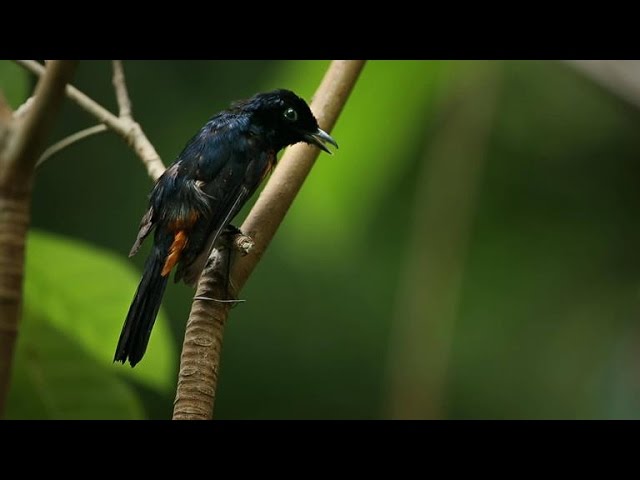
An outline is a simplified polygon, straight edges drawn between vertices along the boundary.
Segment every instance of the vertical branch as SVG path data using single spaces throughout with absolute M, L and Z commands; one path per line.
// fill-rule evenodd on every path
M 216 250 L 203 272 L 189 316 L 180 361 L 180 372 L 177 387 L 173 419 L 207 420 L 211 418 L 216 395 L 220 359 L 225 322 L 230 304 L 220 304 L 222 308 L 217 309 L 209 316 L 210 305 L 214 301 L 208 299 L 224 299 L 227 293 L 222 287 L 224 283 L 220 277 L 219 272 L 224 271 L 223 265 L 228 261 L 229 249 Z M 211 368 L 208 368 L 211 361 Z
M 30 196 L 35 165 L 64 98 L 65 87 L 75 71 L 76 61 L 50 61 L 36 87 L 33 102 L 25 114 L 11 120 L 0 146 L 0 415 L 2 415 L 9 386 L 14 347 L 17 336 L 22 298 L 25 241 L 30 218 Z
M 472 223 L 476 193 L 480 179 L 494 110 L 497 86 L 495 64 L 482 62 L 475 65 L 476 73 L 464 77 L 445 101 L 443 124 L 432 142 L 427 146 L 422 171 L 419 175 L 414 205 L 412 233 L 404 272 L 400 280 L 396 311 L 392 324 L 392 333 L 389 358 L 391 379 L 389 414 L 391 418 L 434 419 L 445 417 L 444 394 L 455 321 L 457 314 L 470 228 Z
M 25 244 L 30 215 L 30 195 L 25 192 L 19 194 L 0 188 L 0 419 L 3 414 L 10 383 L 13 354 L 18 332 L 18 327 L 21 310 Z
M 173 419 L 212 419 L 223 330 L 229 311 L 229 304 L 210 301 L 195 300 L 187 325 L 183 347 L 173 415 Z M 288 148 L 241 228 L 255 243 L 250 253 L 234 262 L 231 273 L 231 281 L 238 293 L 259 261 L 311 169 L 319 153 L 317 148 L 299 144 Z M 325 75 L 311 103 L 311 108 L 319 123 L 320 127 L 329 132 L 335 124 L 364 66 L 365 61 L 333 61 Z M 201 277 L 198 287 L 198 297 L 222 298 L 211 271 L 206 271 Z
M 131 103 L 126 86 L 123 67 L 121 60 L 113 60 L 113 76 L 112 83 L 113 83 L 119 108 L 119 118 L 125 118 L 132 119 L 132 114 Z

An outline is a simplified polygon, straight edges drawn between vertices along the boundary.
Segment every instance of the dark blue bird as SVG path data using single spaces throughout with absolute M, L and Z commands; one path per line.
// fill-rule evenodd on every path
M 275 90 L 232 104 L 230 108 L 213 116 L 188 143 L 176 160 L 157 181 L 150 195 L 149 207 L 142 219 L 138 235 L 129 255 L 133 257 L 145 239 L 155 228 L 153 248 L 146 262 L 142 279 L 135 294 L 120 336 L 114 359 L 123 363 L 128 360 L 132 367 L 140 361 L 145 353 L 170 272 L 176 267 L 175 280 L 195 286 L 216 240 L 275 166 L 278 152 L 286 146 L 301 142 L 313 144 L 330 154 L 325 142 L 338 147 L 334 139 L 321 129 L 306 102 L 289 90 Z

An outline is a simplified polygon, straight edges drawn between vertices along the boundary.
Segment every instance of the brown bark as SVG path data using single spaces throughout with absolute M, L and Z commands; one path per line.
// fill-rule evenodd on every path
M 224 269 L 217 266 L 224 262 L 229 251 L 225 250 L 214 256 L 214 261 L 206 267 L 198 286 L 187 324 L 180 362 L 180 371 L 173 415 L 173 420 L 206 420 L 211 418 L 216 393 L 224 327 L 230 304 L 222 303 L 219 308 L 211 310 L 210 306 L 214 301 L 201 298 L 224 299 L 227 291 L 221 287 L 222 282 L 217 272 Z
M 3 413 L 6 397 L 9 387 L 13 353 L 17 336 L 22 300 L 25 243 L 30 217 L 30 200 L 35 164 L 44 147 L 45 141 L 62 103 L 65 87 L 75 71 L 76 61 L 50 61 L 36 88 L 32 104 L 23 116 L 14 116 L 3 124 L 3 133 L 0 145 L 0 417 Z
M 184 342 L 174 409 L 173 419 L 212 419 L 224 325 L 229 313 L 229 304 L 204 300 L 195 300 L 188 322 Z M 242 231 L 253 239 L 254 245 L 249 254 L 234 261 L 231 273 L 231 281 L 237 295 L 258 263 L 311 169 L 319 153 L 317 148 L 299 144 L 287 150 L 242 226 Z M 364 65 L 365 61 L 333 61 L 323 79 L 310 106 L 323 130 L 330 132 L 335 124 Z M 216 282 L 212 269 L 204 273 L 199 283 L 197 296 L 204 296 L 212 298 L 225 298 Z
M 4 411 L 4 404 L 9 386 L 14 347 L 18 331 L 18 323 L 21 311 L 25 240 L 29 221 L 30 195 L 27 191 L 20 193 L 6 189 L 0 189 L 0 417 Z

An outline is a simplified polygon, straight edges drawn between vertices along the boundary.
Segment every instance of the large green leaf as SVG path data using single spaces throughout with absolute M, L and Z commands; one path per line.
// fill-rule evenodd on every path
M 129 263 L 118 256 L 78 241 L 34 230 L 29 237 L 27 253 L 24 310 L 15 359 L 12 384 L 7 409 L 7 418 L 102 419 L 132 419 L 144 417 L 144 409 L 133 388 L 122 375 L 130 376 L 150 388 L 167 393 L 176 377 L 172 367 L 175 354 L 164 315 L 160 314 L 145 359 L 135 369 L 112 363 L 112 356 L 129 303 L 139 280 L 139 274 Z
M 144 418 L 144 410 L 132 387 L 111 370 L 98 362 L 95 357 L 85 350 L 67 334 L 55 328 L 47 318 L 38 316 L 31 309 L 24 319 L 14 365 L 13 380 L 8 400 L 7 419 L 137 419 Z
M 32 231 L 29 236 L 27 253 L 25 287 L 25 324 L 32 317 L 42 318 L 54 329 L 65 335 L 97 363 L 113 374 L 126 374 L 149 387 L 167 392 L 175 380 L 174 368 L 176 352 L 170 336 L 166 318 L 160 311 L 144 360 L 134 368 L 112 363 L 114 351 L 127 310 L 140 278 L 140 273 L 126 260 L 116 255 L 82 242 L 39 231 Z M 29 330 L 20 334 L 20 340 L 33 344 L 26 336 Z
M 0 90 L 8 102 L 13 108 L 17 108 L 27 97 L 29 88 L 29 74 L 23 69 L 11 61 L 0 61 Z

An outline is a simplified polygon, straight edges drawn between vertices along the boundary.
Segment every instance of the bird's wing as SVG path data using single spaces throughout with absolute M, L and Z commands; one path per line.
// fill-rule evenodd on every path
M 213 216 L 209 223 L 209 234 L 201 245 L 196 251 L 192 250 L 191 258 L 185 258 L 178 268 L 174 281 L 179 282 L 182 278 L 186 284 L 194 286 L 202 271 L 217 239 L 222 231 L 238 212 L 242 207 L 252 192 L 244 185 L 239 185 L 235 190 L 216 206 L 216 211 L 222 214 Z
M 141 221 L 137 237 L 129 253 L 130 257 L 136 254 L 145 239 L 153 229 L 160 222 L 168 225 L 181 223 L 184 218 L 188 218 L 194 210 L 201 214 L 207 213 L 210 207 L 208 200 L 197 187 L 198 178 L 208 180 L 216 177 L 227 161 L 226 155 L 222 154 L 225 150 L 220 148 L 219 139 L 224 138 L 224 131 L 229 125 L 219 122 L 215 116 L 195 135 L 189 140 L 176 160 L 163 174 L 156 183 L 150 195 L 149 207 Z
M 204 191 L 212 201 L 211 213 L 207 226 L 201 230 L 207 233 L 207 237 L 195 238 L 189 253 L 184 258 L 176 273 L 176 282 L 184 278 L 185 283 L 193 286 L 197 280 L 204 267 L 213 247 L 224 228 L 230 223 L 257 189 L 263 179 L 275 163 L 275 152 L 263 152 L 254 156 L 249 163 L 237 161 L 232 161 L 220 171 L 218 176 L 208 184 L 203 186 Z
M 136 239 L 129 253 L 129 257 L 134 256 L 138 251 L 142 244 L 144 240 L 148 235 L 154 226 L 153 218 L 154 214 L 153 207 L 149 207 L 147 211 L 143 217 L 140 223 L 139 231 Z

